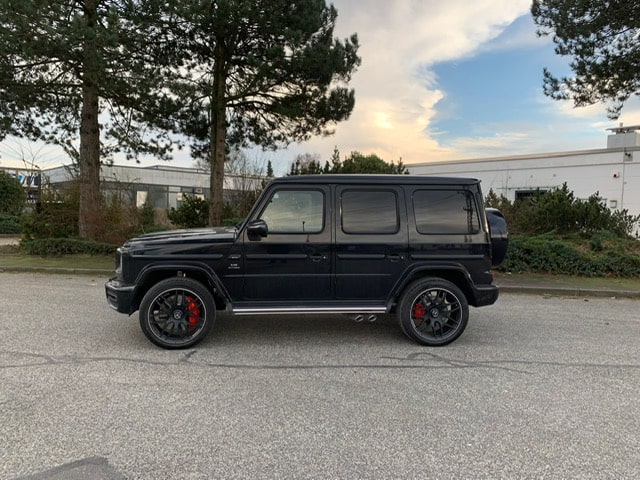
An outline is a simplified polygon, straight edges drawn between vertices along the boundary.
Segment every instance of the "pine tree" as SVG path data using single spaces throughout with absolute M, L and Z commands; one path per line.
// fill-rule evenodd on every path
M 164 86 L 159 71 L 161 62 L 168 57 L 162 53 L 165 31 L 162 24 L 167 17 L 160 0 L 84 0 L 80 1 L 52 0 L 0 0 L 0 138 L 7 134 L 60 145 L 78 165 L 80 185 L 79 231 L 82 236 L 95 238 L 100 221 L 100 165 L 115 153 L 124 152 L 131 157 L 139 153 L 152 153 L 164 158 L 172 145 L 165 130 L 152 130 L 151 125 L 162 122 L 166 115 L 160 114 L 170 105 L 162 90 Z
M 337 12 L 333 6 L 327 6 L 324 0 L 200 0 L 182 3 L 180 30 L 174 32 L 180 57 L 188 59 L 175 70 L 176 79 L 171 86 L 174 94 L 185 105 L 179 117 L 180 131 L 192 140 L 192 153 L 207 158 L 211 165 L 211 194 L 210 225 L 220 224 L 222 213 L 223 164 L 226 152 L 233 148 L 251 144 L 271 149 L 307 139 L 314 135 L 331 134 L 330 126 L 348 117 L 354 107 L 354 92 L 346 87 L 352 73 L 359 64 L 357 36 L 341 41 L 334 38 L 333 33 Z
M 548 70 L 544 69 L 544 93 L 557 100 L 572 99 L 575 106 L 583 106 L 601 102 L 608 104 L 609 118 L 617 119 L 624 104 L 631 96 L 640 94 L 640 3 L 636 0 L 595 1 L 591 0 L 533 0 L 531 11 L 535 22 L 539 27 L 538 34 L 542 36 L 552 35 L 556 54 L 573 57 L 569 64 L 574 76 L 557 78 Z

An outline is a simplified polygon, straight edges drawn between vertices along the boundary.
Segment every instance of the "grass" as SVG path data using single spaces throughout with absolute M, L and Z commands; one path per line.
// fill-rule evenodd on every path
M 21 252 L 18 246 L 12 245 L 4 245 L 0 247 L 0 269 L 26 269 L 45 270 L 49 269 L 58 270 L 86 270 L 112 272 L 115 270 L 115 259 L 114 255 L 106 256 L 74 255 L 52 256 L 44 257 L 28 255 Z
M 551 274 L 545 273 L 516 273 L 494 272 L 494 276 L 496 284 L 511 285 L 527 285 L 557 287 L 570 287 L 584 289 L 592 289 L 632 291 L 640 291 L 640 278 L 598 277 L 589 277 Z

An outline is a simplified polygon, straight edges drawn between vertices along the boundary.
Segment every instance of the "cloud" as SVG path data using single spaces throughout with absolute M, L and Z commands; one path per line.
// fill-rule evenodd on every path
M 387 161 L 402 159 L 406 163 L 422 162 L 434 159 L 451 159 L 456 155 L 452 149 L 440 146 L 435 135 L 429 133 L 438 103 L 445 95 L 430 69 L 431 65 L 469 56 L 487 42 L 497 37 L 515 19 L 528 12 L 530 0 L 486 0 L 482 2 L 469 2 L 465 0 L 412 0 L 352 2 L 347 0 L 333 1 L 339 13 L 335 33 L 340 39 L 357 32 L 359 39 L 362 64 L 349 85 L 356 90 L 356 106 L 350 119 L 336 126 L 334 136 L 322 139 L 314 139 L 292 150 L 316 152 L 328 159 L 336 144 L 344 155 L 352 150 L 378 154 Z

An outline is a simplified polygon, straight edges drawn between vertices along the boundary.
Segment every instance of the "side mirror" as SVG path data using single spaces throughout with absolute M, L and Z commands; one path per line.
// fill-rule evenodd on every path
M 257 238 L 266 237 L 268 234 L 268 227 L 265 221 L 261 219 L 250 221 L 247 227 L 247 233 L 250 238 Z

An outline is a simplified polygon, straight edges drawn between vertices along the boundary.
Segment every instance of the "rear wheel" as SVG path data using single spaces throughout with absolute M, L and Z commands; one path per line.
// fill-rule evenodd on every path
M 141 303 L 139 317 L 142 330 L 148 339 L 158 346 L 169 349 L 187 348 L 199 342 L 206 336 L 213 326 L 215 318 L 215 305 L 212 295 L 201 283 L 189 278 L 170 278 L 162 281 L 151 288 L 145 295 Z
M 462 334 L 468 323 L 469 307 L 465 296 L 457 286 L 449 281 L 437 278 L 425 278 L 416 281 L 407 288 L 400 301 L 400 307 L 398 313 L 400 326 L 405 334 L 410 338 L 424 345 L 433 346 L 440 346 L 452 342 Z

